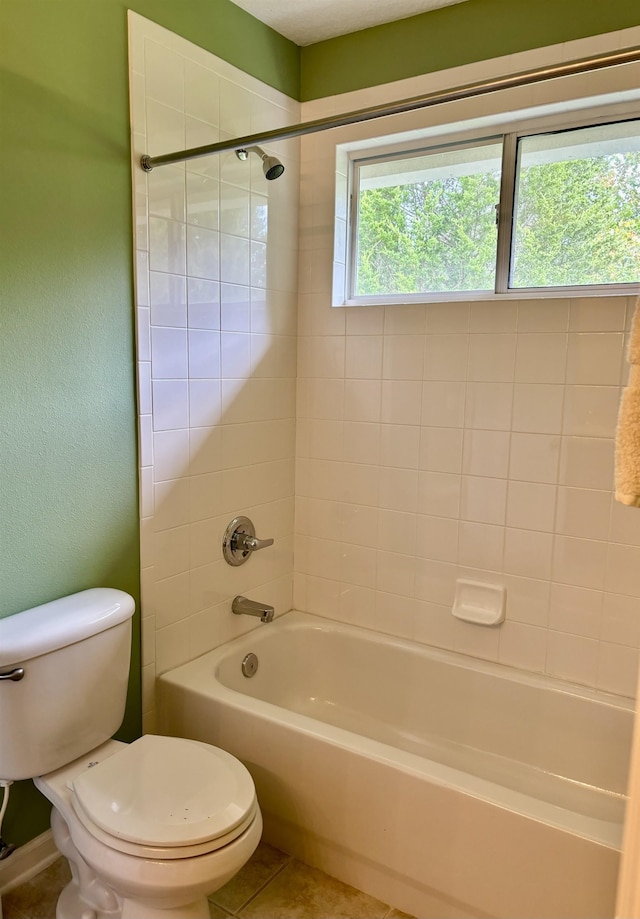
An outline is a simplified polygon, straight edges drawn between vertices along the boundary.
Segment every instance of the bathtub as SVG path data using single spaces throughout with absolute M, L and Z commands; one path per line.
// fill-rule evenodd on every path
M 158 678 L 160 731 L 216 744 L 240 758 L 252 772 L 264 817 L 266 841 L 416 917 L 537 917 L 613 917 L 633 718 L 631 701 L 294 611 Z M 245 678 L 241 662 L 250 651 L 258 657 L 257 673 Z

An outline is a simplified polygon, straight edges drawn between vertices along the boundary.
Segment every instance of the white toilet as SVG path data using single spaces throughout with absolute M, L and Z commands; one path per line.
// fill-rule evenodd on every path
M 70 863 L 73 878 L 59 897 L 56 919 L 209 919 L 207 896 L 235 875 L 257 847 L 262 831 L 262 820 L 251 775 L 237 759 L 216 747 L 187 739 L 147 735 L 128 745 L 111 739 L 123 719 L 129 668 L 133 599 L 122 591 L 98 588 L 78 593 L 0 620 L 0 779 L 14 780 L 31 778 L 53 805 L 52 828 L 57 847 Z

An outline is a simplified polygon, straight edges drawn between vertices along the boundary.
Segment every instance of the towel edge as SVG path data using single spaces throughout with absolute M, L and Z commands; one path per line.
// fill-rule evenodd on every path
M 628 494 L 617 491 L 615 493 L 615 500 L 624 505 L 634 507 L 640 507 L 640 495 L 636 495 Z

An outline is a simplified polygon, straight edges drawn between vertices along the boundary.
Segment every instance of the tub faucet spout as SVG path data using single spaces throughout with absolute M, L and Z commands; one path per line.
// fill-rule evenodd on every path
M 274 607 L 266 604 L 251 600 L 243 596 L 237 596 L 233 599 L 232 606 L 232 612 L 235 614 L 245 614 L 258 617 L 265 623 L 272 622 L 274 615 Z

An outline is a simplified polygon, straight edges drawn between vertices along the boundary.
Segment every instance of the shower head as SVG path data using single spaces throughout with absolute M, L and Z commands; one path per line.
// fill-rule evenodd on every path
M 248 157 L 248 153 L 252 152 L 257 154 L 262 160 L 264 174 L 267 180 L 272 180 L 276 179 L 282 175 L 285 169 L 282 163 L 276 157 L 266 154 L 264 150 L 257 146 L 251 146 L 246 148 L 236 150 L 236 154 L 239 159 L 245 161 Z

